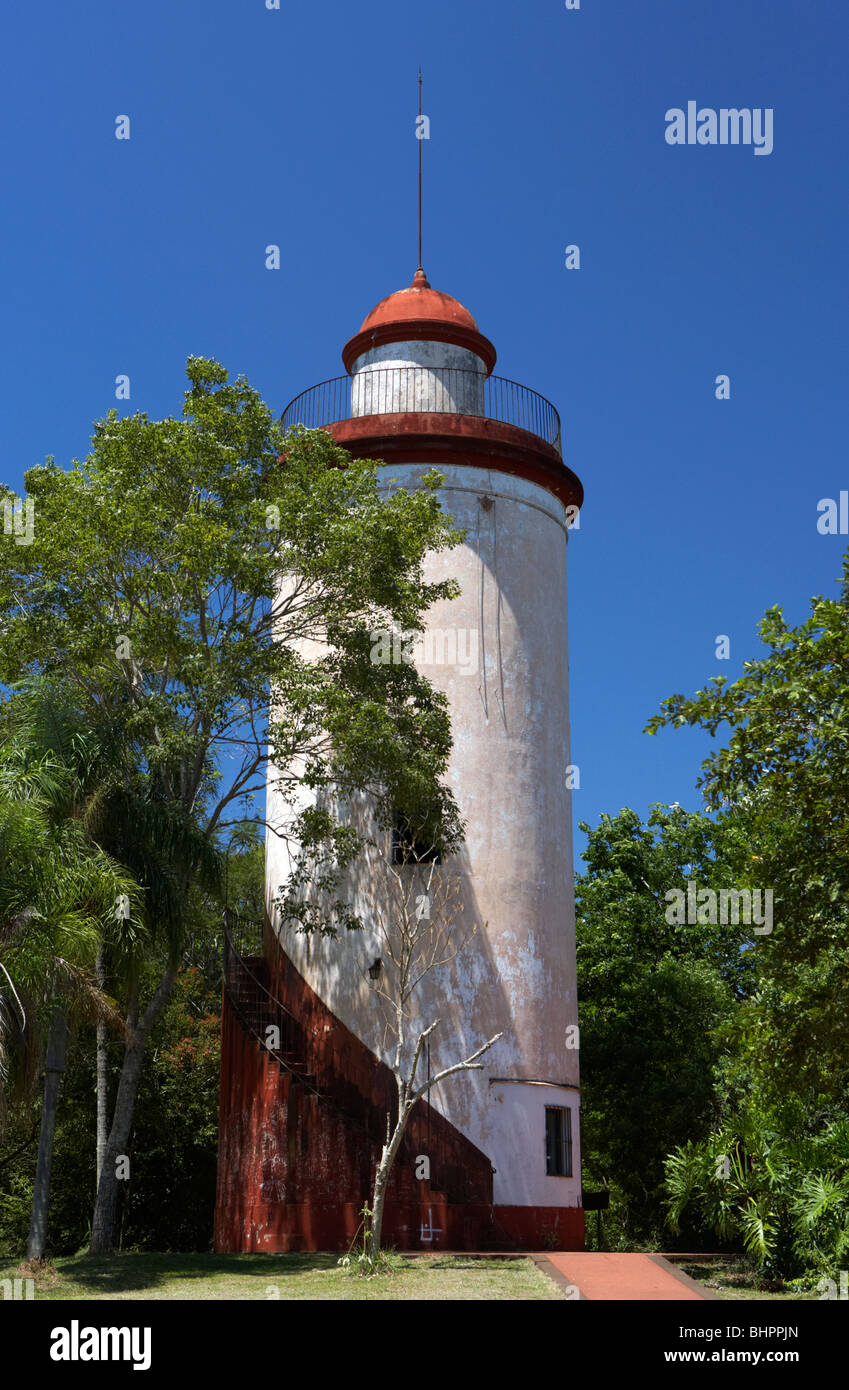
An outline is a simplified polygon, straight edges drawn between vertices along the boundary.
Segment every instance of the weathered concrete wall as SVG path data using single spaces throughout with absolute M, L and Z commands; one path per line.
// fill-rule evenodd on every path
M 394 1110 L 394 1078 L 326 1007 L 269 937 L 265 946 L 271 967 L 264 972 L 270 990 L 297 1019 L 300 1058 L 313 1075 L 322 1099 L 280 1067 L 234 1014 L 226 988 L 223 998 L 218 1181 L 214 1236 L 216 1251 L 345 1250 L 357 1232 L 362 1204 L 369 1199 L 387 1111 Z M 563 1220 L 557 1211 L 518 1211 L 493 1207 L 491 1166 L 488 1159 L 437 1113 L 421 1102 L 414 1113 L 389 1185 L 386 1213 L 386 1240 L 402 1249 L 537 1249 L 555 1240 L 561 1249 L 582 1248 L 582 1212 Z M 431 1180 L 416 1178 L 417 1155 L 430 1157 Z
M 450 700 L 454 742 L 449 778 L 467 822 L 465 847 L 444 872 L 462 876 L 463 907 L 457 930 L 477 933 L 457 961 L 426 978 L 418 998 L 418 1020 L 423 1024 L 442 1019 L 432 1046 L 432 1071 L 469 1053 L 496 1031 L 505 1035 L 484 1059 L 484 1070 L 448 1080 L 434 1095 L 434 1105 L 494 1163 L 496 1204 L 545 1208 L 579 1208 L 581 1200 L 578 1056 L 566 1030 L 577 1024 L 571 812 L 567 773 L 570 766 L 566 565 L 567 535 L 564 508 L 548 491 L 519 477 L 461 464 L 444 464 L 443 503 L 467 531 L 465 545 L 428 560 L 428 578 L 457 577 L 463 589 L 459 599 L 435 605 L 428 626 L 443 637 L 442 657 L 422 669 Z M 292 933 L 283 942 L 299 970 L 330 1008 L 374 1052 L 382 1056 L 387 1041 L 364 972 L 381 949 L 379 930 L 373 927 L 338 942 L 312 942 Z M 573 1177 L 545 1175 L 545 1105 L 565 1105 L 572 1113 Z M 374 891 L 373 866 L 366 860 L 347 885 L 357 908 L 367 917 Z M 281 843 L 268 839 L 268 900 L 287 873 L 287 857 Z M 408 463 L 381 470 L 388 485 L 414 486 L 424 469 Z M 443 658 L 451 635 L 455 660 Z

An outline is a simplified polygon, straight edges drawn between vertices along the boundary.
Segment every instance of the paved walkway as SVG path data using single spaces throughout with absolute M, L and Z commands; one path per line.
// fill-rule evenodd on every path
M 711 1291 L 704 1289 L 662 1257 L 636 1253 L 632 1254 L 582 1253 L 547 1253 L 545 1257 L 566 1280 L 580 1290 L 580 1297 L 589 1301 L 610 1300 L 665 1301 L 701 1301 L 715 1298 Z

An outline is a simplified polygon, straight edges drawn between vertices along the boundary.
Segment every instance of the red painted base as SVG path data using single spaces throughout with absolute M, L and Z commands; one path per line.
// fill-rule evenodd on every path
M 320 1096 L 275 1060 L 233 1010 L 226 987 L 223 998 L 218 1173 L 214 1242 L 216 1252 L 346 1251 L 357 1235 L 362 1205 L 369 1200 L 387 1116 L 397 1105 L 393 1075 L 327 1008 L 268 934 L 263 972 L 268 988 L 297 1021 L 296 1051 Z M 439 1113 L 421 1101 L 413 1113 L 389 1183 L 384 1222 L 385 1243 L 401 1250 L 581 1250 L 584 1243 L 583 1209 L 495 1206 L 492 1200 L 492 1169 L 489 1159 Z M 430 1181 L 415 1177 L 419 1155 L 430 1157 Z
M 476 1204 L 450 1204 L 440 1199 L 418 1202 L 387 1202 L 384 1217 L 384 1237 L 386 1246 L 402 1251 L 450 1250 L 455 1251 L 582 1251 L 584 1247 L 584 1216 L 583 1209 L 503 1206 Z M 355 1202 L 336 1204 L 308 1202 L 275 1204 L 259 1203 L 243 1211 L 239 1232 L 217 1229 L 215 1249 L 219 1252 L 263 1251 L 268 1253 L 320 1251 L 344 1252 L 356 1241 L 361 1218 Z

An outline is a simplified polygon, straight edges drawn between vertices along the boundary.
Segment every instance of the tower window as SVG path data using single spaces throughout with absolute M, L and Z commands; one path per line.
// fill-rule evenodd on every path
M 572 1151 L 571 1112 L 568 1107 L 546 1107 L 545 1112 L 546 1134 L 546 1175 L 572 1177 Z
M 441 863 L 441 855 L 437 846 L 428 842 L 428 836 L 422 831 L 416 831 L 402 815 L 396 815 L 392 828 L 392 865 Z

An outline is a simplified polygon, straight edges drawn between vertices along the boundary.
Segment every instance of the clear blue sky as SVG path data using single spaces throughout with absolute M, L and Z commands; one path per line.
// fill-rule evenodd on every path
M 310 383 L 342 372 L 339 350 L 377 300 L 408 283 L 415 267 L 415 71 L 421 62 L 432 137 L 426 146 L 425 265 L 432 283 L 464 301 L 499 350 L 498 372 L 532 386 L 556 403 L 563 419 L 567 459 L 587 488 L 580 532 L 569 550 L 574 759 L 582 767 L 575 819 L 659 800 L 697 806 L 694 784 L 707 741 L 692 732 L 646 737 L 640 729 L 668 693 L 693 690 L 757 652 L 756 622 L 771 603 L 802 619 L 811 594 L 833 591 L 847 539 L 818 535 L 816 502 L 847 487 L 847 72 L 849 5 L 842 0 L 586 0 L 573 12 L 561 0 L 302 3 L 267 11 L 264 0 L 146 0 L 142 3 L 9 6 L 1 23 L 6 70 L 2 87 L 3 478 L 19 489 L 24 469 L 52 452 L 61 464 L 86 452 L 91 422 L 113 405 L 116 374 L 130 374 L 132 395 L 121 411 L 179 412 L 187 354 L 213 355 L 251 380 L 277 410 Z M 772 107 L 774 153 L 759 157 L 748 147 L 670 147 L 665 140 L 665 111 L 694 100 L 702 107 Z M 565 244 L 581 245 L 582 270 L 564 269 Z M 280 243 L 282 270 L 265 270 L 264 247 Z M 716 635 L 731 636 L 732 661 L 714 659 Z M 717 374 L 730 374 L 731 401 L 714 399 Z M 130 115 L 131 140 L 115 140 L 115 116 Z

